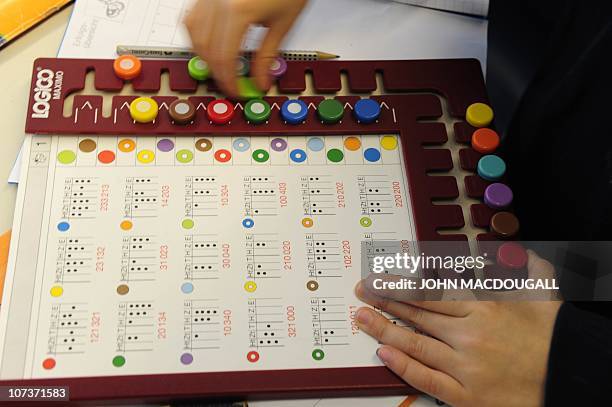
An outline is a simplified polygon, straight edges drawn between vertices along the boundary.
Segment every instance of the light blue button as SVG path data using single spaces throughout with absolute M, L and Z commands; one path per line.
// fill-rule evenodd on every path
M 490 181 L 494 181 L 498 180 L 503 177 L 506 171 L 506 165 L 503 159 L 495 155 L 486 155 L 481 158 L 478 163 L 477 167 L 477 171 L 480 177 L 486 180 Z

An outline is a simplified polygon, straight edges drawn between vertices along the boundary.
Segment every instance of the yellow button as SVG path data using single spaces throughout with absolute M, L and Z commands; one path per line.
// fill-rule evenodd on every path
M 469 124 L 475 127 L 480 128 L 489 126 L 493 120 L 494 116 L 493 110 L 487 105 L 483 103 L 474 103 L 467 108 L 466 114 L 466 118 Z
M 131 116 L 136 122 L 143 123 L 148 123 L 154 121 L 158 114 L 158 104 L 152 98 L 146 97 L 139 97 L 132 101 L 130 105 L 130 112 Z

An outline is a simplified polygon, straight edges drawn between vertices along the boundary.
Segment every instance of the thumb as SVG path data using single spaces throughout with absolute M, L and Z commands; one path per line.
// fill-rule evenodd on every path
M 528 258 L 527 266 L 529 279 L 538 280 L 553 280 L 557 278 L 557 274 L 553 265 L 546 260 L 540 257 L 532 250 L 527 250 Z M 543 299 L 557 300 L 561 298 L 560 290 L 542 290 Z
M 287 32 L 289 31 L 290 25 L 284 25 L 280 26 L 276 25 L 269 29 L 258 51 L 256 52 L 255 57 L 252 63 L 252 75 L 258 88 L 266 92 L 270 88 L 271 84 L 270 67 L 274 59 L 278 54 L 278 50 L 281 43 Z

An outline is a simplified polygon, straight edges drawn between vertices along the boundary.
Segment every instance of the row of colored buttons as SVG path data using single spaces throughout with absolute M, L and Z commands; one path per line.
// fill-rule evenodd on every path
M 131 102 L 130 113 L 133 120 L 139 123 L 150 123 L 157 118 L 159 107 L 154 99 L 147 97 L 140 97 Z M 223 99 L 218 99 L 209 103 L 207 107 L 207 116 L 212 123 L 221 125 L 229 123 L 235 115 L 235 109 L 232 103 Z M 287 100 L 282 105 L 280 110 L 282 119 L 289 124 L 300 124 L 306 120 L 308 113 L 308 106 L 303 100 Z M 269 103 L 262 99 L 252 99 L 244 106 L 244 115 L 250 123 L 257 124 L 265 122 L 270 118 L 272 109 Z M 180 99 L 173 102 L 169 107 L 169 115 L 175 124 L 187 124 L 193 121 L 196 115 L 196 108 L 188 99 Z M 344 107 L 341 102 L 334 99 L 325 99 L 318 104 L 317 113 L 320 120 L 327 124 L 338 123 L 344 116 Z M 371 99 L 359 99 L 353 109 L 353 115 L 361 123 L 373 123 L 379 118 L 381 111 L 379 103 Z

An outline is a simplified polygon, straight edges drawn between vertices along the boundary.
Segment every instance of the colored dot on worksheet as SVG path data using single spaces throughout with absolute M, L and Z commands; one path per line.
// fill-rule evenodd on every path
M 394 136 L 383 136 L 380 141 L 381 147 L 386 150 L 392 150 L 396 149 L 398 144 L 397 142 L 397 138 Z
M 65 164 L 70 164 L 74 162 L 76 158 L 76 154 L 73 151 L 69 150 L 64 150 L 59 153 L 58 152 L 57 158 L 60 163 Z
M 195 146 L 198 151 L 205 152 L 211 150 L 213 145 L 211 140 L 204 138 L 200 139 L 199 139 L 195 142 Z
M 168 152 L 173 150 L 174 148 L 174 143 L 172 140 L 168 139 L 162 139 L 158 141 L 157 145 L 157 149 L 163 152 Z
M 270 143 L 271 147 L 274 151 L 280 152 L 284 151 L 287 147 L 287 141 L 281 138 L 276 138 L 270 141 L 272 142 Z
M 194 289 L 194 287 L 192 283 L 187 282 L 187 283 L 182 284 L 181 289 L 182 292 L 186 294 L 192 293 Z
M 183 150 L 179 150 L 176 154 L 176 158 L 179 162 L 184 163 L 188 163 L 192 161 L 193 159 L 193 152 L 189 150 L 185 149 L 181 149 Z
M 113 162 L 115 159 L 115 154 L 113 151 L 107 150 L 103 150 L 105 151 L 101 151 L 98 155 L 98 159 L 101 163 L 105 164 L 109 164 Z
M 329 161 L 336 163 L 340 162 L 344 158 L 344 154 L 341 150 L 337 149 L 332 149 L 327 152 L 327 157 Z
M 56 363 L 55 359 L 51 358 L 46 358 L 42 363 L 42 365 L 45 370 L 49 370 L 53 369 L 56 365 Z
M 324 143 L 322 139 L 318 137 L 312 137 L 314 138 L 310 138 L 307 142 L 307 146 L 311 151 L 315 151 L 316 152 L 320 151 L 325 147 Z
M 364 151 L 364 157 L 367 161 L 372 162 L 376 162 L 380 160 L 381 156 L 381 154 L 379 150 L 375 148 L 369 148 Z
M 120 228 L 125 231 L 131 230 L 133 228 L 133 224 L 132 222 L 128 220 L 125 220 L 120 223 Z
M 324 351 L 320 349 L 316 349 L 312 351 L 312 358 L 317 361 L 323 360 L 325 355 Z
M 254 222 L 253 219 L 247 218 L 246 218 L 242 221 L 242 225 L 246 228 L 249 229 L 253 227 L 254 226 Z
M 295 162 L 297 163 L 301 163 L 305 161 L 307 157 L 306 153 L 304 150 L 300 149 L 295 149 L 290 152 L 290 159 Z
M 146 150 L 141 150 L 137 155 L 137 157 L 138 161 L 144 164 L 147 164 L 153 162 L 155 158 L 155 154 L 152 150 L 144 149 Z
M 50 295 L 53 297 L 60 297 L 63 293 L 63 288 L 60 286 L 53 286 L 50 291 Z
M 368 217 L 362 217 L 360 220 L 360 225 L 364 227 L 370 227 L 372 224 L 372 220 Z
M 97 145 L 95 141 L 91 139 L 85 139 L 81 141 L 80 141 L 78 147 L 79 145 L 79 150 L 85 153 L 89 153 L 94 151 L 96 149 Z
M 256 291 L 257 287 L 257 285 L 256 283 L 252 281 L 249 281 L 245 283 L 244 287 L 246 291 L 251 293 Z
M 236 151 L 243 152 L 247 151 L 250 147 L 250 141 L 245 138 L 239 138 L 233 141 L 233 147 Z
M 229 151 L 224 149 L 220 149 L 215 152 L 215 158 L 218 162 L 225 163 L 231 160 L 232 155 Z
M 191 219 L 184 219 L 181 224 L 182 228 L 186 229 L 188 230 L 193 228 L 195 224 L 193 220 Z
M 313 219 L 309 218 L 303 218 L 301 222 L 303 226 L 307 228 L 311 228 L 314 224 L 314 223 Z
M 124 357 L 120 355 L 119 356 L 115 356 L 112 361 L 113 366 L 118 367 L 123 367 L 121 366 L 125 365 L 126 361 L 125 357 Z
M 253 152 L 252 156 L 255 161 L 261 163 L 268 161 L 269 157 L 269 153 L 266 151 L 262 149 L 258 149 Z
M 306 286 L 309 291 L 316 291 L 319 287 L 319 283 L 316 281 L 312 280 L 307 282 Z
M 250 362 L 254 363 L 258 361 L 260 357 L 259 353 L 255 351 L 251 351 L 247 353 L 247 360 Z
M 125 295 L 129 293 L 129 286 L 124 284 L 122 284 L 117 287 L 116 292 L 120 295 Z
M 344 141 L 344 145 L 346 149 L 350 151 L 354 151 L 358 150 L 361 146 L 361 142 L 359 138 L 351 136 L 352 137 L 347 137 Z
M 118 149 L 122 152 L 128 153 L 134 150 L 136 146 L 136 144 L 133 140 L 129 139 L 123 139 L 118 142 Z
M 180 360 L 182 364 L 187 365 L 191 364 L 192 363 L 194 359 L 192 354 L 188 353 L 185 353 L 181 355 Z
M 57 228 L 59 231 L 64 232 L 68 231 L 70 229 L 70 225 L 69 223 L 64 221 L 65 222 L 60 222 L 57 226 Z

